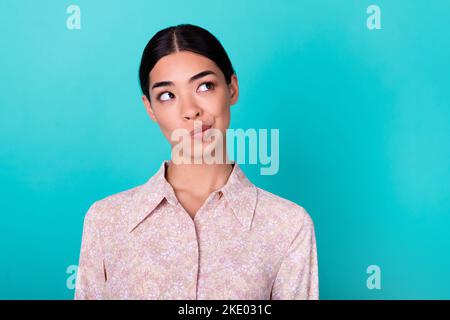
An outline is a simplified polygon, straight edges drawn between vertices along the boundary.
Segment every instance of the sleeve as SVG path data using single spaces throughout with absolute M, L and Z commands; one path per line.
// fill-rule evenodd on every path
M 272 288 L 271 297 L 272 300 L 319 300 L 318 271 L 317 253 L 314 226 L 313 221 L 306 211 L 302 207 L 303 217 L 303 222 L 299 230 L 292 241 L 285 255 L 282 260 Z
M 105 286 L 106 280 L 106 272 L 104 264 L 101 234 L 99 229 L 102 224 L 98 222 L 97 211 L 97 202 L 95 202 L 89 209 L 85 216 L 84 221 L 82 240 L 78 268 L 75 289 L 74 300 L 85 300 L 104 299 Z

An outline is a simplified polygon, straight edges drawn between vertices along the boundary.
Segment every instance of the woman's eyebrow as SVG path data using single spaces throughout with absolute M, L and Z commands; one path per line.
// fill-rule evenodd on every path
M 193 76 L 189 79 L 189 83 L 191 83 L 196 80 L 200 78 L 204 77 L 211 74 L 217 75 L 216 73 L 210 70 L 205 70 Z M 167 86 L 171 86 L 175 84 L 171 81 L 160 81 L 162 82 L 157 82 L 153 84 L 152 88 L 151 88 L 152 90 L 158 87 Z

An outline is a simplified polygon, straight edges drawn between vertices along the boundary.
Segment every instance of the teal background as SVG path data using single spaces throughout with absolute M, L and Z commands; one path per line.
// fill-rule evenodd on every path
M 450 299 L 450 196 L 450 105 L 450 5 L 448 1 L 365 0 L 342 1 L 172 1 L 168 4 L 162 1 L 29 1 L 0 1 L 0 211 L 0 299 L 72 299 L 74 292 L 66 287 L 66 267 L 78 263 L 83 218 L 90 204 L 99 199 L 145 182 L 170 155 L 169 145 L 147 114 L 141 102 L 137 74 L 141 52 L 151 36 L 161 28 L 180 23 L 194 23 L 206 28 L 219 38 L 229 54 L 239 78 L 240 100 L 232 109 L 232 128 L 280 128 L 280 172 L 273 176 L 260 176 L 258 166 L 246 165 L 242 168 L 256 185 L 303 205 L 315 222 L 319 259 L 320 299 Z M 382 30 L 368 30 L 366 9 L 371 3 L 381 7 Z M 66 8 L 73 3 L 81 7 L 81 30 L 68 30 Z M 381 290 L 368 290 L 366 268 L 373 264 L 381 267 Z

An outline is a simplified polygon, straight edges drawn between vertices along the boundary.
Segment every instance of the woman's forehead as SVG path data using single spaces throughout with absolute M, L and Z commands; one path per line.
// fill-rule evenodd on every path
M 187 51 L 180 51 L 162 57 L 155 65 L 150 74 L 151 82 L 168 81 L 186 81 L 194 75 L 206 70 L 214 71 L 217 75 L 221 71 L 212 60 L 202 55 Z

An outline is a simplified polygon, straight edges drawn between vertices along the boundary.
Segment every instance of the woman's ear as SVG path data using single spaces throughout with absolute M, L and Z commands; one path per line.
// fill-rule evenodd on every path
M 239 89 L 237 76 L 234 73 L 231 77 L 231 80 L 229 85 L 230 95 L 231 100 L 230 101 L 230 105 L 234 105 L 237 102 L 239 94 Z
M 157 120 L 155 116 L 152 108 L 151 103 L 147 97 L 146 95 L 142 95 L 142 100 L 147 112 L 152 120 L 155 122 L 157 122 Z

